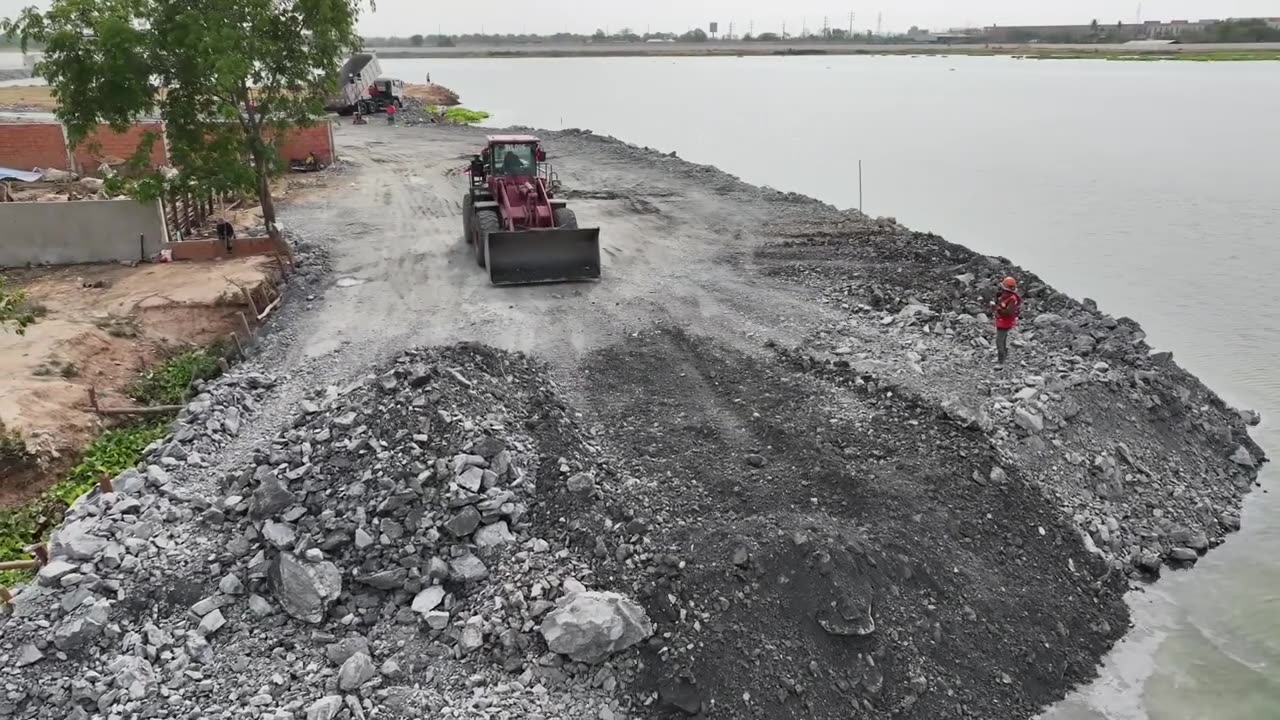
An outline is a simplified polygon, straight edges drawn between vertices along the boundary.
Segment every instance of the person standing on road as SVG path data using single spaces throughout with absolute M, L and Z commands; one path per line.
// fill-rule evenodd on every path
M 389 103 L 386 108 L 386 113 L 388 125 L 396 125 L 396 120 L 397 106 L 393 103 Z
M 1007 360 L 1008 352 L 1008 333 L 1016 326 L 1022 303 L 1022 299 L 1018 292 L 1016 279 L 1012 277 L 1006 277 L 1000 284 L 997 298 L 993 306 L 993 313 L 996 330 L 996 342 L 998 357 L 997 368 L 1002 367 Z

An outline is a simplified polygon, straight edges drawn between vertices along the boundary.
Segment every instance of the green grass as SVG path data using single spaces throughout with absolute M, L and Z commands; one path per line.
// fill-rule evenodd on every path
M 1173 61 L 1200 62 L 1280 61 L 1280 51 L 1251 49 L 1247 50 L 1220 50 L 1185 52 L 1172 50 L 1130 49 L 1078 49 L 1038 48 L 1032 44 L 1018 47 L 998 48 L 970 47 L 924 47 L 907 50 L 879 50 L 872 48 L 858 51 L 854 54 L 868 55 L 955 56 L 976 57 L 1009 56 L 1032 60 L 1077 60 L 1084 59 L 1141 62 Z
M 104 432 L 86 450 L 80 463 L 72 469 L 64 479 L 41 496 L 23 505 L 13 508 L 0 508 L 0 560 L 27 559 L 23 547 L 46 539 L 49 532 L 59 524 L 71 503 L 94 487 L 102 476 L 114 476 L 137 463 L 146 447 L 167 434 L 169 424 L 163 421 L 133 425 Z M 8 586 L 29 580 L 32 574 L 24 571 L 0 571 L 0 586 Z
M 185 402 L 187 389 L 193 380 L 206 380 L 214 377 L 219 373 L 218 356 L 215 349 L 205 350 L 194 350 L 179 354 L 145 371 L 127 388 L 127 394 L 135 400 L 146 405 L 177 405 Z

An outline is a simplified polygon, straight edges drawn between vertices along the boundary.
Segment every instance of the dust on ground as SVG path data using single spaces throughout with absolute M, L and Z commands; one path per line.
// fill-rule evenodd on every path
M 43 461 L 41 471 L 0 474 L 0 504 L 19 502 L 46 488 L 103 426 L 103 420 L 88 408 L 87 389 L 95 386 L 102 406 L 135 406 L 124 392 L 140 371 L 186 345 L 204 346 L 224 338 L 241 326 L 240 313 L 247 311 L 241 288 L 256 289 L 273 274 L 273 259 L 256 257 L 211 262 L 127 265 L 89 265 L 4 271 L 13 283 L 26 291 L 28 302 L 40 317 L 23 335 L 8 334 L 0 351 L 0 423 L 22 435 L 29 449 Z

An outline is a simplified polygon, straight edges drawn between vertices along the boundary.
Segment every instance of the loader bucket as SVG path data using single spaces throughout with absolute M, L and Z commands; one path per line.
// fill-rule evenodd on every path
M 599 228 L 586 229 L 554 229 L 507 232 L 490 232 L 487 237 L 486 246 L 487 263 L 492 285 L 507 285 L 594 280 L 601 278 L 601 266 L 599 242 Z

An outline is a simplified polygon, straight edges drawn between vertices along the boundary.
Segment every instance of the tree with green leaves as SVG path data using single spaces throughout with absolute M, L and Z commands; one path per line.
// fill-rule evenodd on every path
M 2 25 L 6 36 L 45 46 L 40 69 L 58 102 L 56 113 L 73 143 L 81 143 L 101 122 L 121 131 L 140 119 L 157 116 L 164 121 L 169 154 L 179 174 L 167 180 L 161 173 L 142 171 L 156 137 L 147 137 L 130 162 L 137 175 L 125 188 L 139 198 L 154 198 L 166 189 L 256 193 L 268 232 L 277 243 L 281 241 L 268 181 L 282 168 L 273 140 L 291 128 L 312 124 L 322 117 L 325 101 L 335 89 L 341 59 L 362 46 L 356 27 L 363 0 L 54 0 L 47 12 L 31 7 Z

